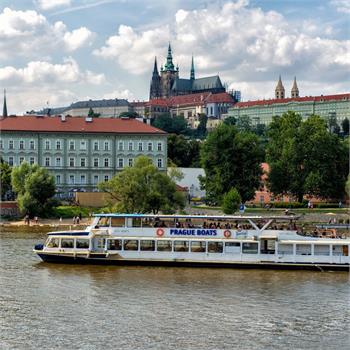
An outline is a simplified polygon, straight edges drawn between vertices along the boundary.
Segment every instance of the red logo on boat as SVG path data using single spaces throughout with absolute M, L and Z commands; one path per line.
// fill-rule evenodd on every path
M 158 237 L 162 237 L 164 234 L 164 230 L 160 228 L 158 229 L 157 229 L 156 233 Z
M 227 230 L 225 230 L 224 233 L 224 237 L 227 238 L 231 237 L 231 231 Z

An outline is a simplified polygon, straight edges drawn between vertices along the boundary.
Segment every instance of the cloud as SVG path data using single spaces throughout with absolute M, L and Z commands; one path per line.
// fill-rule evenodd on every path
M 128 89 L 118 89 L 120 90 L 115 90 L 111 92 L 104 94 L 102 98 L 107 99 L 116 99 L 114 98 L 121 99 L 126 99 L 130 101 L 135 100 L 135 97 L 133 93 Z
M 347 0 L 331 0 L 330 3 L 330 4 L 336 8 L 337 12 L 348 14 L 350 14 L 350 2 Z
M 68 6 L 71 4 L 71 0 L 38 0 L 34 2 L 40 9 L 45 10 L 50 10 L 54 8 L 64 6 Z
M 70 32 L 64 23 L 59 21 L 51 25 L 43 15 L 31 10 L 23 11 L 16 11 L 6 7 L 0 15 L 0 59 L 9 59 L 15 56 L 28 57 L 35 57 L 47 55 L 56 50 L 63 50 L 67 52 L 76 50 L 84 46 L 90 45 L 94 38 L 95 34 L 85 27 L 78 28 Z
M 161 25 L 147 30 L 138 30 L 130 26 L 120 25 L 117 34 L 108 38 L 102 47 L 94 51 L 95 55 L 104 59 L 116 60 L 123 69 L 132 74 L 151 74 L 154 56 L 162 55 L 157 64 L 163 63 L 169 37 L 172 44 L 174 61 L 180 64 L 180 76 L 189 76 L 191 54 L 194 54 L 197 77 L 219 73 L 223 81 L 230 83 L 243 82 L 252 84 L 276 79 L 281 72 L 290 78 L 297 74 L 298 78 L 323 84 L 330 83 L 334 84 L 343 80 L 350 68 L 350 41 L 332 39 L 333 30 L 329 24 L 321 24 L 316 21 L 306 21 L 302 19 L 298 22 L 292 22 L 277 11 L 265 11 L 260 8 L 248 6 L 248 1 L 242 0 L 190 11 L 181 9 L 176 12 L 172 26 Z

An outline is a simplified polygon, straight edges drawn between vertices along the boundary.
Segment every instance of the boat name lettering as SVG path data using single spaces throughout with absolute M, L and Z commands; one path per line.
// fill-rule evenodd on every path
M 180 235 L 205 236 L 216 236 L 217 234 L 217 230 L 213 229 L 170 229 L 170 235 Z

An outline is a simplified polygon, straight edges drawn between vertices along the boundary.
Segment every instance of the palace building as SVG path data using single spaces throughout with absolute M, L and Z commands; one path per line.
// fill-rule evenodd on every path
M 154 67 L 150 87 L 150 100 L 158 98 L 167 98 L 173 96 L 204 92 L 218 93 L 225 92 L 225 89 L 221 82 L 219 75 L 200 78 L 195 78 L 194 60 L 192 56 L 190 79 L 179 78 L 179 67 L 173 64 L 172 51 L 169 43 L 167 59 L 166 63 L 160 68 L 160 72 L 159 74 L 157 63 L 157 58 L 155 58 Z

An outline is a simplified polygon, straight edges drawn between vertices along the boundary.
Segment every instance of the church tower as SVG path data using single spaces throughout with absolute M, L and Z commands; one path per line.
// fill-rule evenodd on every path
M 275 98 L 278 99 L 284 99 L 285 97 L 285 89 L 282 83 L 281 76 L 279 76 L 279 79 L 277 85 L 275 89 Z
M 161 84 L 160 77 L 157 66 L 157 59 L 155 56 L 154 68 L 151 81 L 150 88 L 150 99 L 158 98 L 161 97 Z
M 3 108 L 3 112 L 2 117 L 4 118 L 8 116 L 7 108 L 6 97 L 6 91 L 4 88 L 4 97 Z
M 192 56 L 191 67 L 190 76 L 190 80 L 193 81 L 195 80 L 195 76 L 194 63 L 193 54 Z
M 298 98 L 299 96 L 299 90 L 297 86 L 296 77 L 294 77 L 294 80 L 293 85 L 291 91 L 291 98 Z
M 179 71 L 177 68 L 176 70 L 172 60 L 172 52 L 170 42 L 168 48 L 167 60 L 165 64 L 163 69 L 161 71 L 161 94 L 163 98 L 168 98 L 171 94 L 171 89 L 175 80 L 178 77 Z

